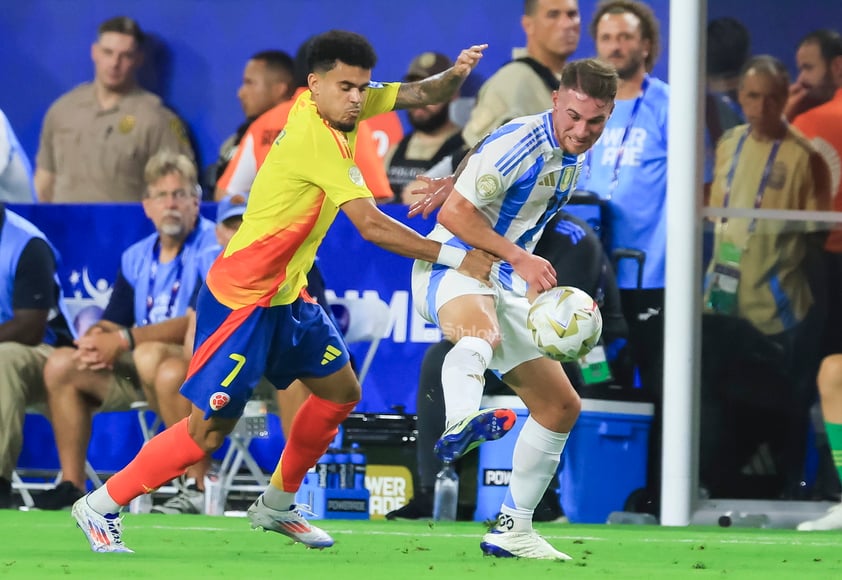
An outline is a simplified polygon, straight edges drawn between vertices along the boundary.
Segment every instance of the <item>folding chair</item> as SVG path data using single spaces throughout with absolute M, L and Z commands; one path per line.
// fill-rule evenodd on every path
M 52 489 L 62 481 L 62 473 L 55 457 L 52 462 L 48 461 L 44 462 L 44 458 L 48 455 L 42 447 L 49 445 L 55 447 L 53 437 L 48 441 L 32 436 L 40 430 L 43 435 L 48 429 L 52 434 L 52 427 L 47 418 L 36 408 L 28 408 L 27 412 L 29 425 L 24 427 L 24 449 L 18 461 L 18 465 L 12 474 L 12 489 L 19 493 L 25 506 L 32 507 L 34 502 L 30 491 L 36 490 L 43 491 Z M 88 478 L 95 487 L 101 487 L 103 482 L 88 460 L 85 461 L 85 471 Z M 37 453 L 30 454 L 34 457 L 32 461 L 26 452 L 28 439 L 32 445 L 33 438 L 38 439 L 34 445 L 39 449 Z
M 369 295 L 353 298 L 329 298 L 331 309 L 343 332 L 346 343 L 369 342 L 370 344 L 358 372 L 359 383 L 363 383 L 369 371 L 375 355 L 381 341 L 386 335 L 390 328 L 391 322 L 391 312 L 388 304 L 378 297 Z

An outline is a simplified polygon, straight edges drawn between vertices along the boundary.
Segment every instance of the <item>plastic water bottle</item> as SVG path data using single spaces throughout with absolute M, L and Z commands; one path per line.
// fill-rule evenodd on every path
M 455 521 L 458 501 L 459 479 L 451 463 L 446 461 L 444 462 L 442 470 L 437 474 L 434 491 L 434 496 L 433 519 L 437 521 Z
M 335 486 L 341 489 L 350 489 L 353 480 L 349 455 L 345 449 L 338 449 L 334 456 L 336 465 L 337 477 L 338 484 Z
M 719 517 L 718 521 L 719 527 L 742 527 L 765 528 L 769 526 L 769 519 L 767 515 L 763 514 L 729 511 Z
M 129 507 L 129 511 L 133 514 L 143 514 L 150 513 L 153 506 L 152 495 L 144 493 L 131 500 Z
M 353 469 L 353 488 L 360 490 L 365 488 L 366 463 L 367 461 L 365 454 L 360 449 L 358 443 L 353 443 L 351 446 L 350 462 Z
M 226 495 L 223 493 L 222 478 L 218 471 L 214 468 L 211 468 L 204 477 L 204 487 L 205 515 L 224 515 Z
M 326 488 L 330 487 L 330 483 L 331 473 L 334 469 L 335 465 L 335 458 L 332 449 L 328 449 L 325 454 L 321 457 L 316 465 L 316 473 L 318 481 L 318 486 L 322 488 Z

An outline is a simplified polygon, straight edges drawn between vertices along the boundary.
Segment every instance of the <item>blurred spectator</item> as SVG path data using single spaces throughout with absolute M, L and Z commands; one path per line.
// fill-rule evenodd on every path
M 148 160 L 158 151 L 171 149 L 192 157 L 192 151 L 182 122 L 169 110 L 163 106 L 159 97 L 139 87 L 136 78 L 136 72 L 143 60 L 142 50 L 144 34 L 137 23 L 128 17 L 115 17 L 100 24 L 96 42 L 90 47 L 95 69 L 95 80 L 77 87 L 54 102 L 46 114 L 41 133 L 34 180 L 39 201 L 59 203 L 139 201 L 145 193 L 144 169 Z
M 823 69 L 829 77 L 835 90 L 833 98 L 824 104 L 807 110 L 794 119 L 793 125 L 805 135 L 826 161 L 831 174 L 831 191 L 834 211 L 842 211 L 842 129 L 842 35 L 828 30 L 813 32 L 806 37 L 799 49 L 800 54 L 820 55 L 821 62 L 812 64 L 809 69 Z M 842 303 L 839 299 L 842 294 L 842 229 L 837 225 L 829 234 L 825 247 L 827 254 L 827 309 L 826 328 L 823 353 L 842 353 Z M 820 81 L 818 85 L 825 85 L 827 81 Z M 806 73 L 802 72 L 799 78 Z
M 395 201 L 402 203 L 411 203 L 411 185 L 417 175 L 423 172 L 462 147 L 463 143 L 459 127 L 450 119 L 449 108 L 450 102 L 407 109 L 409 121 L 414 130 L 403 138 L 388 154 L 386 160 L 386 169 L 390 184 L 395 196 Z M 424 52 L 413 59 L 403 82 L 412 82 L 424 79 L 444 71 L 452 66 L 452 61 L 445 55 L 433 52 Z
M 742 467 L 759 445 L 770 437 L 780 487 L 778 493 L 793 494 L 801 480 L 809 411 L 813 397 L 822 317 L 816 310 L 810 283 L 810 266 L 821 247 L 821 235 L 811 223 L 752 218 L 723 217 L 716 219 L 713 258 L 705 282 L 705 309 L 711 314 L 705 317 L 703 347 L 704 367 L 703 394 L 704 408 L 701 477 L 713 497 L 738 497 Z M 734 209 L 829 210 L 830 196 L 829 171 L 820 155 L 799 132 L 791 128 L 782 117 L 790 81 L 783 63 L 766 55 L 750 58 L 741 80 L 738 97 L 748 122 L 724 134 L 717 148 L 711 206 Z M 735 428 L 748 435 L 739 437 Z
M 41 231 L 25 219 L 9 210 L 0 201 L 0 306 L 0 508 L 12 508 L 11 489 L 11 477 L 22 447 L 24 418 L 27 406 L 46 403 L 46 395 L 41 369 L 55 346 L 71 344 L 72 338 L 56 272 L 58 254 Z
M 744 122 L 743 114 L 738 102 L 737 91 L 741 71 L 750 56 L 750 39 L 749 32 L 741 22 L 732 18 L 727 17 L 711 20 L 707 27 L 707 68 L 705 114 L 705 130 L 704 205 L 708 205 L 714 165 L 716 145 L 725 131 Z
M 750 35 L 747 29 L 739 20 L 728 17 L 712 19 L 707 26 L 707 74 L 706 84 L 709 92 L 727 99 L 727 103 L 738 116 L 742 118 L 742 114 L 737 95 L 741 71 L 751 55 L 751 42 Z
M 146 165 L 145 178 L 148 185 L 143 204 L 145 213 L 157 231 L 129 247 L 122 255 L 120 268 L 103 318 L 77 341 L 78 349 L 58 348 L 49 356 L 43 370 L 51 418 L 62 471 L 62 481 L 55 489 L 46 491 L 34 498 L 36 507 L 43 509 L 61 509 L 69 506 L 84 493 L 86 476 L 84 470 L 94 412 L 128 410 L 132 403 L 143 399 L 138 369 L 157 366 L 154 361 L 140 360 L 140 355 L 149 354 L 142 349 L 134 352 L 134 347 L 148 341 L 167 342 L 175 353 L 181 350 L 187 326 L 186 311 L 196 287 L 201 284 L 208 248 L 217 250 L 213 223 L 199 216 L 199 192 L 195 165 L 187 156 L 164 151 L 153 156 Z
M 799 73 L 795 82 L 790 85 L 788 98 L 784 113 L 787 119 L 791 121 L 800 114 L 831 99 L 836 89 L 831 68 L 832 62 L 838 54 L 839 34 L 832 30 L 824 29 L 811 32 L 801 40 L 796 52 L 796 61 Z
M 37 201 L 34 190 L 31 165 L 16 136 L 5 114 L 0 109 L 0 202 L 23 203 L 29 203 Z
M 139 380 L 150 406 L 161 419 L 165 427 L 169 427 L 190 414 L 191 402 L 180 394 L 180 389 L 186 377 L 195 339 L 195 302 L 198 286 L 187 312 L 188 322 L 181 344 L 157 341 L 147 341 L 136 345 L 134 356 Z M 204 512 L 204 477 L 210 466 L 211 460 L 209 456 L 189 467 L 183 477 L 175 481 L 177 494 L 163 503 L 152 508 L 152 513 L 175 514 L 199 514 Z M 218 203 L 215 232 L 218 245 L 207 249 L 199 258 L 203 261 L 200 274 L 204 276 L 212 261 L 240 227 L 247 202 L 247 196 L 237 194 L 223 199 Z
M 614 256 L 631 256 L 636 259 L 618 259 L 616 273 L 624 314 L 629 327 L 629 343 L 632 359 L 639 373 L 642 386 L 656 405 L 649 440 L 648 485 L 652 499 L 659 497 L 660 471 L 660 433 L 663 363 L 663 321 L 666 238 L 667 124 L 669 89 L 666 83 L 650 75 L 660 51 L 659 24 L 650 7 L 644 3 L 630 0 L 601 1 L 590 23 L 598 57 L 616 66 L 620 80 L 614 110 L 600 139 L 588 153 L 578 188 L 595 194 L 607 203 L 610 236 L 609 247 Z M 631 372 L 627 372 L 620 384 L 632 384 Z
M 462 133 L 466 145 L 472 146 L 497 127 L 514 118 L 541 112 L 552 106 L 552 92 L 558 88 L 561 72 L 567 60 L 576 51 L 580 36 L 580 14 L 577 0 L 525 0 L 521 24 L 526 36 L 526 51 L 517 51 L 516 59 L 505 65 L 486 81 L 480 89 L 476 104 Z
M 267 50 L 256 53 L 247 61 L 243 74 L 242 84 L 236 93 L 246 118 L 233 134 L 226 139 L 220 147 L 218 160 L 209 168 L 209 191 L 213 190 L 235 153 L 250 124 L 261 115 L 276 105 L 291 99 L 295 90 L 294 77 L 294 62 L 287 53 L 277 50 Z
M 306 41 L 299 47 L 295 59 L 295 82 L 296 88 L 292 98 L 275 106 L 260 116 L 251 124 L 234 156 L 216 185 L 215 197 L 218 201 L 228 194 L 241 193 L 248 193 L 258 171 L 276 138 L 285 127 L 290 110 L 298 97 L 308 89 L 307 77 L 311 73 L 307 55 L 312 38 Z M 393 198 L 381 157 L 377 153 L 377 144 L 372 135 L 368 120 L 359 125 L 355 155 L 355 160 L 368 187 L 378 201 L 387 201 Z

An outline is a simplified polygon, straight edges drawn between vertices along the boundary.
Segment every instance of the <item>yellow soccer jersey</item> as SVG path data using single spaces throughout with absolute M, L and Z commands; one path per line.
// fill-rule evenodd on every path
M 267 306 L 289 304 L 296 300 L 307 283 L 306 277 L 313 264 L 317 250 L 343 202 L 372 196 L 353 160 L 357 128 L 347 134 L 332 128 L 319 114 L 308 90 L 299 96 L 291 110 L 285 129 L 278 135 L 253 183 L 242 225 L 207 274 L 207 286 L 221 303 L 233 309 L 251 305 Z M 359 121 L 394 109 L 399 83 L 372 83 L 366 93 Z

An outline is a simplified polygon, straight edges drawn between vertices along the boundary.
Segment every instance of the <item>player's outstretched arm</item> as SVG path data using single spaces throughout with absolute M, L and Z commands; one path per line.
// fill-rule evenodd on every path
M 494 257 L 481 250 L 464 251 L 453 247 L 444 247 L 440 243 L 426 238 L 380 211 L 371 198 L 360 198 L 343 203 L 341 208 L 351 221 L 364 239 L 392 252 L 403 256 L 446 265 L 457 269 L 467 275 L 483 281 L 488 280 Z
M 412 108 L 426 105 L 446 102 L 453 97 L 466 78 L 478 63 L 488 45 L 484 43 L 462 50 L 453 67 L 438 74 L 419 81 L 401 84 L 396 98 L 395 109 L 401 109 Z
M 514 269 L 527 283 L 531 292 L 542 292 L 556 286 L 556 273 L 553 267 L 546 259 L 528 252 L 494 231 L 487 220 L 470 201 L 457 192 L 449 196 L 438 215 L 438 221 L 458 238 L 474 248 L 481 249 L 511 264 Z

